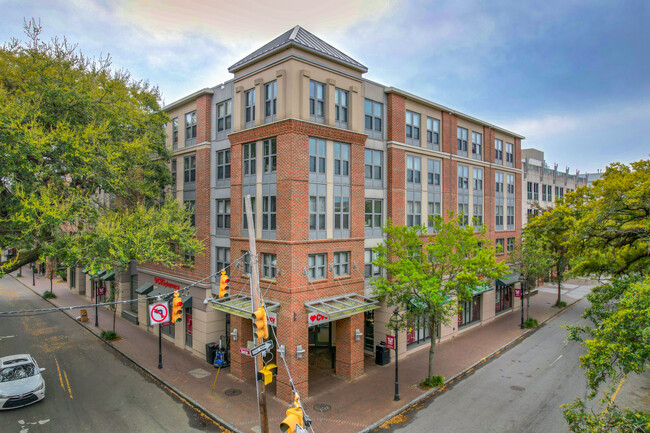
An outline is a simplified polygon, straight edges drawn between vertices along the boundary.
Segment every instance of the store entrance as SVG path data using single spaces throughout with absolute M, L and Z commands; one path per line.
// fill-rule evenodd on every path
M 308 328 L 309 353 L 309 358 L 310 370 L 313 368 L 321 370 L 331 370 L 335 369 L 335 347 L 333 343 L 334 339 L 333 332 L 335 322 L 328 323 L 312 326 Z

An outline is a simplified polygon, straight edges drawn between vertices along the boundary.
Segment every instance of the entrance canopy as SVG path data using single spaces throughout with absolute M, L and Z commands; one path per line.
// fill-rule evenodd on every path
M 512 285 L 520 281 L 520 274 L 516 272 L 514 272 L 510 274 L 507 274 L 496 280 L 498 284 L 499 283 L 506 286 Z
M 252 310 L 252 299 L 250 295 L 237 294 L 221 298 L 211 300 L 211 307 L 218 310 L 241 317 L 251 319 Z M 266 310 L 270 313 L 275 311 L 280 307 L 280 303 L 275 301 L 265 300 Z
M 378 301 L 356 294 L 349 294 L 307 302 L 304 304 L 308 311 L 308 322 L 309 326 L 330 322 L 349 317 L 356 314 L 372 310 L 379 308 Z

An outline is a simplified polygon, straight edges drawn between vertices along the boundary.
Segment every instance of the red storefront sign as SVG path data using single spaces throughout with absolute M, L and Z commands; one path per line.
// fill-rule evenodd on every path
M 395 350 L 395 336 L 390 335 L 386 335 L 386 346 L 388 349 L 392 349 Z
M 192 335 L 192 315 L 190 314 L 186 314 L 186 332 L 188 335 Z
M 156 277 L 154 279 L 155 283 L 161 286 L 167 287 L 171 288 L 175 290 L 179 290 L 180 288 L 179 284 L 174 284 L 169 282 L 162 278 Z

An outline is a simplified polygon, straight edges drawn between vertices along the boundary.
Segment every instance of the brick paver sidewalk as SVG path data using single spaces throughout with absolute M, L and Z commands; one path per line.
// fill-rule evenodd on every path
M 259 431 L 255 385 L 253 381 L 243 382 L 230 375 L 227 368 L 221 371 L 212 390 L 217 370 L 203 360 L 195 357 L 163 340 L 163 369 L 158 369 L 158 336 L 146 331 L 118 316 L 116 320 L 116 332 L 122 339 L 111 344 L 117 349 L 182 397 L 201 407 L 235 431 Z M 305 401 L 305 409 L 313 421 L 314 430 L 319 433 L 335 432 L 340 433 L 361 431 L 426 393 L 416 385 L 426 376 L 428 367 L 428 345 L 400 360 L 399 367 L 401 401 L 394 402 L 394 363 L 379 367 L 369 355 L 366 359 L 364 376 L 351 381 L 345 381 L 328 372 L 310 371 L 310 395 Z M 434 372 L 448 379 L 462 372 L 528 331 L 520 329 L 520 314 L 518 310 L 500 316 L 488 323 L 450 340 L 436 345 Z M 530 316 L 541 322 L 557 313 L 559 309 L 552 307 L 557 295 L 548 290 L 542 290 L 530 300 Z M 55 281 L 52 288 L 57 298 L 50 301 L 55 305 L 66 306 L 89 304 L 88 299 L 69 290 L 65 282 Z M 284 417 L 288 404 L 274 397 L 274 385 L 267 388 L 267 401 L 270 431 L 274 431 Z M 113 312 L 99 307 L 99 328 L 94 327 L 94 309 L 88 309 L 89 322 L 79 324 L 97 335 L 103 330 L 112 330 Z M 585 293 L 585 286 L 593 286 L 593 282 L 570 280 L 566 285 L 573 290 L 563 291 L 563 298 L 570 304 Z M 27 269 L 21 278 L 13 277 L 39 294 L 49 291 L 50 283 L 47 278 L 36 278 L 36 286 L 32 286 L 32 273 Z M 225 390 L 240 390 L 240 395 L 226 396 Z M 73 318 L 79 316 L 79 309 L 65 312 Z M 318 412 L 313 407 L 332 407 L 327 412 Z M 570 297 L 575 288 L 576 298 Z

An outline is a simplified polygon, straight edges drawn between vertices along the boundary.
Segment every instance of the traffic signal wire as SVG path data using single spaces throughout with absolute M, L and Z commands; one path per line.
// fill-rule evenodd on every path
M 131 299 L 118 301 L 97 303 L 73 306 L 35 309 L 8 311 L 0 311 L 0 318 L 16 315 L 20 317 L 31 315 L 30 313 L 35 313 L 44 314 L 57 311 L 67 311 L 77 309 L 92 308 L 102 306 L 108 306 L 145 301 L 171 298 L 173 292 L 166 295 L 160 295 L 150 296 L 138 299 Z M 216 272 L 204 278 L 177 290 L 180 293 L 189 292 L 189 289 L 199 284 L 220 274 L 222 270 L 226 270 L 240 261 L 250 253 L 246 252 L 232 263 Z

